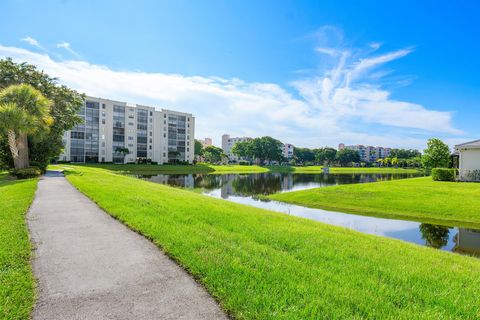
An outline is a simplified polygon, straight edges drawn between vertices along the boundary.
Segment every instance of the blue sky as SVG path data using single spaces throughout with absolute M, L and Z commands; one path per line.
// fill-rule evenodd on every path
M 429 137 L 440 137 L 451 144 L 479 137 L 480 67 L 480 21 L 480 3 L 473 1 L 173 1 L 6 1 L 1 3 L 0 36 L 0 57 L 10 56 L 17 60 L 36 64 L 68 85 L 92 95 L 177 109 L 194 113 L 197 118 L 197 137 L 211 136 L 218 145 L 222 133 L 253 136 L 270 135 L 299 146 L 336 146 L 339 142 L 422 148 Z

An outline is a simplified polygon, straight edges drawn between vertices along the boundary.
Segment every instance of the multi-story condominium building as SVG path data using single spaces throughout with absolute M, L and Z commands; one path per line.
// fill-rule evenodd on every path
M 204 148 L 210 146 L 214 145 L 212 143 L 212 138 L 207 137 L 200 141 L 202 145 Z
M 347 149 L 356 150 L 359 154 L 361 162 L 375 162 L 379 159 L 389 157 L 391 152 L 391 148 L 379 147 L 359 145 L 353 145 L 347 146 L 341 142 L 338 147 L 338 150 Z
M 101 98 L 87 97 L 84 105 L 78 114 L 84 119 L 84 123 L 77 126 L 64 134 L 64 151 L 59 160 L 84 163 L 107 162 L 122 163 L 142 161 L 152 161 L 162 164 L 183 161 L 191 163 L 194 158 L 194 137 L 195 121 L 193 115 L 164 109 L 158 110 L 152 107 L 110 100 Z
M 252 138 L 248 137 L 232 137 L 231 138 L 229 134 L 226 134 L 222 135 L 222 148 L 229 159 L 229 161 L 233 162 L 237 162 L 241 160 L 247 160 L 242 157 L 239 157 L 235 155 L 231 152 L 232 147 L 238 142 L 242 142 L 250 140 L 252 140 Z
M 287 143 L 286 142 L 283 146 L 282 151 L 284 158 L 288 159 L 289 160 L 293 158 L 294 154 L 294 145 Z

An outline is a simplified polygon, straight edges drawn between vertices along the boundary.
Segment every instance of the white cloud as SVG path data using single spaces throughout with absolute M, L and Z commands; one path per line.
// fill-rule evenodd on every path
M 399 147 L 423 147 L 426 137 L 435 134 L 449 135 L 461 133 L 452 124 L 452 115 L 448 112 L 432 110 L 420 105 L 391 99 L 389 92 L 368 80 L 369 71 L 395 59 L 402 57 L 410 53 L 409 48 L 373 57 L 358 58 L 358 53 L 353 50 L 337 49 L 326 46 L 316 50 L 336 59 L 333 67 L 316 77 L 298 80 L 291 83 L 295 93 L 274 83 L 249 83 L 237 78 L 227 79 L 219 77 L 185 76 L 178 74 L 170 74 L 112 70 L 108 67 L 78 60 L 57 61 L 46 55 L 15 47 L 0 46 L 0 57 L 11 57 L 16 61 L 26 61 L 36 65 L 65 84 L 90 95 L 190 112 L 196 116 L 197 137 L 211 136 L 218 145 L 222 133 L 254 136 L 269 135 L 300 146 L 336 146 L 339 142 L 372 144 Z M 57 45 L 67 50 L 72 50 L 68 42 Z M 371 45 L 369 50 L 378 49 L 379 45 Z
M 74 50 L 72 48 L 70 43 L 63 41 L 55 45 L 58 47 L 56 48 L 60 48 L 64 49 L 70 53 L 78 59 L 81 59 L 81 56 Z
M 21 39 L 20 40 L 25 42 L 33 46 L 35 46 L 39 47 L 39 42 L 35 39 L 29 36 L 26 37 Z

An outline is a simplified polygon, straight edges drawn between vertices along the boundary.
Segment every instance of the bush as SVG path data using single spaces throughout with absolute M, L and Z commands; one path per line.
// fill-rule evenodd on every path
M 250 163 L 248 161 L 244 160 L 240 160 L 238 164 L 243 166 L 250 165 Z
M 457 173 L 457 169 L 445 168 L 433 168 L 431 172 L 433 181 L 455 181 L 456 179 Z
M 20 169 L 14 169 L 10 171 L 10 174 L 18 178 L 19 179 L 25 179 L 37 177 L 41 175 L 42 171 L 37 167 L 28 167 L 30 168 Z

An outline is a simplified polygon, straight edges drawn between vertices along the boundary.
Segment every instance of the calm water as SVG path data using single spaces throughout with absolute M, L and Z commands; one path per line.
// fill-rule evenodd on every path
M 474 255 L 480 255 L 480 230 L 435 225 L 410 221 L 379 218 L 315 209 L 273 201 L 260 200 L 255 196 L 290 191 L 343 184 L 372 182 L 415 177 L 415 174 L 303 174 L 281 173 L 263 173 L 261 174 L 244 174 L 210 175 L 200 174 L 168 175 L 164 174 L 149 176 L 144 175 L 139 177 L 150 181 L 184 188 L 197 189 L 206 195 L 231 201 L 302 217 L 334 225 L 346 227 L 365 233 L 399 239 L 421 245 L 425 245 L 445 250 Z

